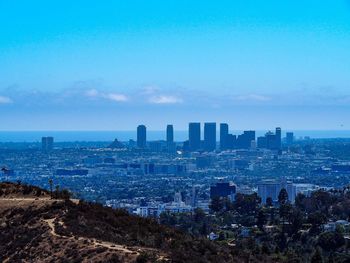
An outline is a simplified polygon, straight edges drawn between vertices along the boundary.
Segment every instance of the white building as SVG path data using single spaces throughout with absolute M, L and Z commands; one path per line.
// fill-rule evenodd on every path
M 284 179 L 280 181 L 272 180 L 265 180 L 259 183 L 258 186 L 258 194 L 261 198 L 263 204 L 266 204 L 266 200 L 268 197 L 272 198 L 273 203 L 274 202 L 278 202 L 278 196 L 282 188 L 285 188 L 288 194 L 288 200 L 292 203 L 294 203 L 296 195 L 296 188 L 294 184 L 293 186 L 293 183 L 285 181 Z
M 170 203 L 162 204 L 154 204 L 137 208 L 135 213 L 140 216 L 145 217 L 159 217 L 161 213 L 165 212 L 174 213 L 180 213 L 191 212 L 192 210 L 192 206 L 184 204 L 186 203 L 182 201 L 181 193 L 177 192 L 179 193 L 175 193 L 174 201 Z

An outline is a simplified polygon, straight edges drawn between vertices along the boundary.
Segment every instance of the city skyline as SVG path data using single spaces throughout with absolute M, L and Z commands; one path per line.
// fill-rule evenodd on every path
M 234 123 L 237 129 L 265 129 L 279 125 L 291 130 L 350 130 L 349 118 L 350 78 L 348 71 L 350 36 L 350 3 L 345 1 L 309 1 L 305 3 L 286 1 L 279 3 L 256 1 L 250 6 L 243 1 L 223 1 L 219 4 L 203 0 L 200 5 L 183 1 L 170 1 L 165 4 L 158 1 L 136 1 L 132 3 L 119 1 L 108 1 L 104 3 L 93 3 L 60 1 L 59 5 L 42 1 L 32 1 L 28 3 L 17 1 L 1 1 L 0 6 L 0 69 L 0 110 L 2 117 L 1 130 L 131 130 L 139 123 L 152 124 L 154 130 L 161 130 L 170 118 L 177 128 L 184 130 L 188 122 L 212 120 Z

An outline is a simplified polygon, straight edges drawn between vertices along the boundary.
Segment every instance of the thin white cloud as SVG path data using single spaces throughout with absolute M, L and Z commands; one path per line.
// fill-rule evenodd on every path
M 156 96 L 151 96 L 153 97 L 149 98 L 149 102 L 153 104 L 176 104 L 181 103 L 184 101 L 180 98 L 175 96 L 167 95 L 160 95 Z
M 13 100 L 11 98 L 4 96 L 0 96 L 0 104 L 8 104 L 13 103 Z
M 95 89 L 91 89 L 87 91 L 86 90 L 85 94 L 87 97 L 92 98 L 101 98 L 117 102 L 124 102 L 128 101 L 128 97 L 126 95 L 118 93 L 102 93 Z
M 254 94 L 251 94 L 247 95 L 242 95 L 234 97 L 235 100 L 242 101 L 257 101 L 261 102 L 270 101 L 271 99 L 270 97 L 262 95 Z
M 87 91 L 86 91 L 85 95 L 88 97 L 97 97 L 99 96 L 99 92 L 95 89 L 91 89 Z
M 124 102 L 128 101 L 128 97 L 127 96 L 123 94 L 113 93 L 109 93 L 107 94 L 103 94 L 102 97 L 113 101 L 120 102 Z

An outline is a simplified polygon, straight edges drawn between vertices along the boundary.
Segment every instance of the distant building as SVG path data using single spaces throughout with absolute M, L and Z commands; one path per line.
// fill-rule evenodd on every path
M 275 141 L 276 139 L 275 145 L 276 143 L 276 149 L 279 150 L 282 148 L 282 132 L 280 127 L 277 127 L 275 133 Z
M 262 137 L 258 137 L 257 140 L 257 148 L 258 148 L 262 149 L 267 148 L 267 137 L 265 136 L 260 136 Z
M 84 176 L 88 174 L 89 170 L 85 169 L 57 169 L 55 174 L 57 175 L 66 176 L 72 176 L 77 175 Z
M 230 148 L 229 145 L 229 128 L 227 123 L 221 123 L 220 126 L 220 150 L 226 150 Z
M 166 151 L 170 153 L 174 153 L 176 150 L 176 145 L 174 141 L 174 132 L 173 125 L 167 125 L 166 132 L 166 143 L 167 143 L 166 147 Z
M 245 132 L 241 135 L 238 135 L 236 143 L 236 147 L 240 149 L 249 149 L 251 146 L 251 141 L 255 141 L 255 131 L 243 131 Z
M 228 134 L 227 143 L 228 149 L 235 149 L 237 144 L 237 137 L 236 135 Z
M 253 141 L 252 139 L 250 148 L 253 150 L 255 150 L 257 147 L 257 143 L 254 139 Z
M 212 162 L 212 157 L 210 156 L 200 156 L 196 157 L 196 168 L 198 169 L 202 169 L 209 168 L 211 166 Z
M 144 125 L 139 125 L 137 128 L 137 147 L 142 149 L 146 148 L 146 126 Z
M 137 144 L 134 140 L 130 139 L 128 143 L 128 147 L 131 148 L 135 148 Z
M 42 150 L 46 152 L 51 151 L 53 148 L 54 138 L 52 137 L 42 137 Z
M 250 162 L 248 160 L 240 159 L 233 159 L 228 161 L 229 165 L 230 168 L 238 170 L 244 170 L 249 168 Z
M 192 186 L 191 199 L 191 205 L 193 208 L 197 207 L 198 203 L 198 198 L 199 188 L 195 186 Z
M 216 123 L 205 123 L 204 126 L 204 150 L 208 151 L 212 151 L 216 150 Z
M 192 210 L 192 206 L 184 204 L 186 203 L 182 201 L 181 193 L 177 192 L 174 197 L 174 201 L 169 203 L 163 204 L 149 204 L 145 206 L 140 206 L 140 207 L 136 209 L 135 213 L 140 216 L 145 217 L 159 217 L 161 213 L 182 213 L 191 212 Z
M 266 148 L 271 150 L 276 149 L 276 137 L 274 133 L 270 131 L 265 134 L 266 140 Z
M 300 193 L 306 196 L 310 196 L 312 192 L 313 192 L 319 189 L 318 186 L 317 186 L 313 184 L 302 183 L 298 184 L 295 184 L 296 190 L 296 194 L 298 194 Z
M 149 143 L 149 148 L 151 152 L 156 152 L 158 153 L 162 151 L 162 145 L 163 147 L 162 141 L 153 141 Z
M 166 139 L 167 143 L 171 143 L 174 142 L 174 132 L 173 125 L 167 125 L 166 132 Z
M 287 190 L 288 196 L 288 200 L 292 203 L 294 203 L 296 195 L 296 188 L 294 184 L 293 186 L 293 183 L 285 181 L 285 180 L 280 181 L 272 180 L 263 180 L 265 181 L 261 181 L 258 185 L 258 194 L 261 198 L 263 204 L 266 204 L 266 200 L 268 197 L 272 198 L 272 201 L 276 203 L 278 202 L 278 196 L 280 192 L 283 188 Z
M 232 200 L 234 200 L 236 192 L 236 187 L 234 184 L 227 182 L 219 182 L 215 185 L 210 187 L 210 198 L 213 199 L 214 197 L 218 197 L 229 198 Z
M 282 134 L 281 128 L 277 127 L 275 133 L 274 133 L 270 131 L 266 133 L 264 137 L 258 137 L 257 143 L 257 147 L 260 148 L 264 148 L 272 150 L 281 150 L 282 146 Z
M 200 123 L 189 123 L 189 150 L 191 151 L 195 151 L 200 149 L 201 143 L 201 136 Z
M 286 135 L 286 141 L 287 145 L 290 145 L 294 143 L 294 133 L 292 132 L 287 132 Z

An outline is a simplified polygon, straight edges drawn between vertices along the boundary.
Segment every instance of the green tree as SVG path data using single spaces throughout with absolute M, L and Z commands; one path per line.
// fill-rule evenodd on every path
M 278 196 L 278 201 L 280 205 L 283 205 L 287 203 L 288 201 L 288 194 L 285 188 L 282 188 Z
M 292 205 L 288 204 L 282 204 L 281 206 L 280 204 L 279 210 L 279 214 L 283 224 L 284 222 L 285 224 L 286 219 L 288 219 L 292 211 Z
M 272 207 L 273 205 L 273 201 L 271 197 L 267 197 L 266 200 L 266 206 L 268 207 Z
M 345 240 L 342 234 L 341 234 L 337 232 L 325 232 L 321 234 L 320 235 L 318 241 L 319 246 L 323 249 L 329 252 L 332 252 L 341 247 L 345 244 Z
M 200 208 L 196 208 L 194 211 L 193 218 L 194 218 L 194 222 L 199 223 L 204 221 L 206 216 L 205 212 L 201 209 Z
M 278 234 L 275 238 L 275 240 L 277 244 L 280 251 L 284 251 L 286 249 L 287 245 L 287 239 L 286 235 L 282 232 Z
M 319 248 L 318 247 L 312 256 L 311 259 L 311 263 L 321 263 L 323 262 L 323 258 L 321 252 Z
M 327 222 L 327 217 L 322 213 L 318 211 L 319 212 L 315 212 L 308 215 L 308 219 L 307 220 L 312 226 L 312 228 L 310 230 L 310 234 L 315 233 L 319 233 L 321 225 Z
M 214 196 L 211 201 L 210 205 L 209 206 L 211 210 L 215 212 L 219 212 L 223 210 L 224 206 L 224 202 L 223 202 L 222 198 L 221 198 L 218 196 Z
M 292 234 L 294 234 L 298 232 L 301 228 L 303 224 L 304 216 L 303 218 L 303 213 L 297 208 L 293 208 L 291 212 L 288 217 L 288 220 L 291 226 L 291 230 Z
M 71 193 L 66 189 L 63 189 L 60 193 L 60 198 L 61 198 L 66 201 L 69 201 L 71 197 Z
M 164 212 L 160 214 L 159 221 L 161 224 L 171 226 L 175 226 L 177 224 L 177 220 L 176 215 L 166 212 Z
M 256 193 L 248 195 L 241 194 L 237 194 L 236 196 L 236 199 L 234 203 L 235 209 L 235 210 L 241 214 L 246 215 L 253 215 L 257 213 L 257 209 L 259 208 L 259 204 L 261 203 L 261 199 Z
M 264 213 L 263 209 L 260 209 L 257 216 L 257 224 L 258 228 L 262 231 L 264 226 L 265 225 L 267 221 L 265 211 Z
M 304 194 L 300 193 L 298 193 L 295 199 L 295 206 L 303 211 L 305 210 L 305 205 L 304 203 L 306 199 L 306 196 Z

